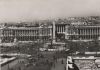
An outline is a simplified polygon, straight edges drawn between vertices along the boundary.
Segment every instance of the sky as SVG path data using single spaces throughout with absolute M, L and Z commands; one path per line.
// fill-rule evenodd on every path
M 39 20 L 43 19 L 47 19 L 62 18 L 68 17 L 81 16 L 89 16 L 100 15 L 100 0 L 0 0 L 0 22 L 14 22 L 27 21 L 31 21 L 39 19 Z

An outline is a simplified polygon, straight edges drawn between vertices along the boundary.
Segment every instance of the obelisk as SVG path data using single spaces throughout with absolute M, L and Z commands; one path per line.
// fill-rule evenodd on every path
M 53 43 L 55 43 L 55 22 L 53 22 Z

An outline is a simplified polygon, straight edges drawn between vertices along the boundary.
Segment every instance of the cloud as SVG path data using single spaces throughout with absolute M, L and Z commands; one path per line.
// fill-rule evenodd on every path
M 2 22 L 9 21 L 30 21 L 34 19 L 42 19 L 51 18 L 62 17 L 77 16 L 82 16 L 93 15 L 97 14 L 95 15 L 100 15 L 100 8 L 99 10 L 100 6 L 100 0 L 8 0 L 10 1 L 6 0 L 0 0 L 0 21 L 4 21 Z

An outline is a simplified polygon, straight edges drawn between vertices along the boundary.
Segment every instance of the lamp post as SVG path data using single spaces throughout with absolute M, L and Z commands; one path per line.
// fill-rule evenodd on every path
M 38 44 L 40 44 L 40 40 L 38 38 L 37 41 L 37 45 L 38 51 L 39 53 L 39 45 Z
M 52 38 L 48 39 L 50 40 L 50 48 L 52 48 L 52 43 L 53 45 Z
M 98 48 L 99 50 L 98 45 L 99 47 L 98 40 L 96 39 L 94 40 L 96 49 L 95 48 L 96 52 L 96 56 L 97 56 Z
M 37 47 L 37 55 L 38 57 L 37 57 L 39 61 L 39 46 L 38 44 L 40 43 L 40 39 L 37 39 L 37 45 L 36 43 Z
M 86 47 L 87 51 L 88 53 L 88 47 Z

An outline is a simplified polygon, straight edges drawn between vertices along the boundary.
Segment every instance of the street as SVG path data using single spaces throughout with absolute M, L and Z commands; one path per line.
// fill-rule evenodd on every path
M 58 61 L 54 63 L 56 64 L 50 69 L 53 70 L 65 70 L 66 63 L 66 59 L 64 59 L 66 58 L 61 58 L 57 60 Z M 63 65 L 62 63 L 62 59 L 63 59 Z

